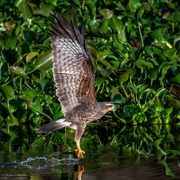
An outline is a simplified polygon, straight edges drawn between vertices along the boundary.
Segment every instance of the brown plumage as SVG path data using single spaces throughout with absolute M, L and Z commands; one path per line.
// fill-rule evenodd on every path
M 75 21 L 74 13 L 72 13 L 72 20 L 70 24 L 61 14 L 55 13 L 53 15 L 53 20 L 51 20 L 51 25 L 53 29 L 51 32 L 52 52 L 53 60 L 53 73 L 56 89 L 56 94 L 61 105 L 65 118 L 52 122 L 46 125 L 41 127 L 39 131 L 41 133 L 53 132 L 67 126 L 76 131 L 74 140 L 75 140 L 77 148 L 75 151 L 77 157 L 82 158 L 85 152 L 81 150 L 80 145 L 80 140 L 85 130 L 86 126 L 89 122 L 94 121 L 99 119 L 105 114 L 110 111 L 114 109 L 114 105 L 108 102 L 97 102 L 95 96 L 94 79 L 93 62 L 91 54 L 86 44 L 84 37 L 84 32 L 80 33 Z

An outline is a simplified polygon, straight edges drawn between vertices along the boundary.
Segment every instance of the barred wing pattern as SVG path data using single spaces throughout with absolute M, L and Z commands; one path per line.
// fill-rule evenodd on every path
M 93 61 L 90 52 L 87 48 L 84 38 L 84 35 L 81 35 L 76 25 L 74 15 L 71 24 L 63 17 L 57 13 L 53 15 L 57 22 L 52 21 L 52 25 L 53 29 L 51 32 L 52 36 L 51 38 L 53 53 L 52 51 L 53 59 L 53 74 L 55 82 L 56 90 L 56 94 L 61 104 L 62 110 L 64 114 L 68 114 L 73 108 L 80 104 L 85 102 L 89 104 L 93 104 L 96 106 L 95 92 L 94 87 L 94 82 Z

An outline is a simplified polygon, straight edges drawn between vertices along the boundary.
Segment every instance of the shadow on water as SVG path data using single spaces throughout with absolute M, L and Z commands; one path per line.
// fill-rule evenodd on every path
M 24 153 L 16 153 L 14 152 L 8 153 L 1 150 L 0 157 L 0 180 L 10 179 L 14 180 L 19 179 L 29 179 L 33 180 L 44 179 L 77 180 L 75 179 L 93 180 L 100 179 L 104 180 L 117 179 L 125 180 L 134 179 L 180 179 L 180 161 L 179 157 L 180 151 L 180 139 L 179 130 L 171 128 L 169 125 L 157 126 L 153 125 L 149 127 L 139 126 L 115 128 L 98 126 L 94 127 L 88 127 L 87 130 L 88 133 L 83 136 L 81 143 L 86 154 L 84 159 L 80 159 L 74 158 L 73 154 L 59 148 L 58 150 L 42 151 L 43 148 L 51 147 L 53 139 L 59 139 L 60 132 L 45 137 L 37 136 L 35 142 L 30 145 L 34 148 Z M 41 143 L 39 142 L 47 142 L 45 143 Z M 50 144 L 47 147 L 46 144 Z

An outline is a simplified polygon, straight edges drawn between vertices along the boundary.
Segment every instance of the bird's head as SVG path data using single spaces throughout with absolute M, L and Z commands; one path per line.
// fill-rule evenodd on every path
M 109 113 L 107 112 L 111 111 L 115 109 L 115 107 L 112 103 L 108 102 L 101 102 L 99 105 L 101 110 L 104 114 Z

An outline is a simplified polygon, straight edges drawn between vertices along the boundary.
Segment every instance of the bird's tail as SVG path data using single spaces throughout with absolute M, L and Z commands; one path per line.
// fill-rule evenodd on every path
M 70 126 L 71 124 L 71 122 L 65 121 L 67 120 L 63 118 L 61 119 L 60 119 L 56 121 L 54 121 L 45 125 L 41 127 L 40 126 L 39 133 L 49 133 L 54 132 L 67 126 Z

